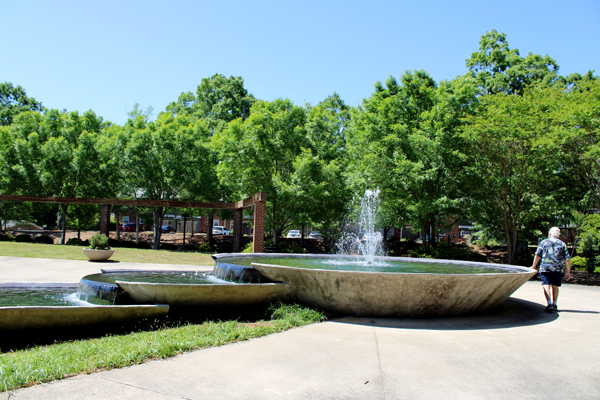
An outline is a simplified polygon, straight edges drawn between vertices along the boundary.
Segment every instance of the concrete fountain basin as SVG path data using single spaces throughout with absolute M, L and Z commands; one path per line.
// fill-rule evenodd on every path
M 313 267 L 309 268 L 270 263 L 269 259 L 287 257 L 295 259 L 327 259 L 333 256 L 310 256 L 296 255 L 292 257 L 282 254 L 256 255 L 261 261 L 252 262 L 250 266 L 274 282 L 284 282 L 288 284 L 293 298 L 305 304 L 346 315 L 377 317 L 436 317 L 479 312 L 499 305 L 535 274 L 535 270 L 524 267 L 449 260 L 436 260 L 388 257 L 376 257 L 377 263 L 396 262 L 412 263 L 424 268 L 426 264 L 443 264 L 442 266 L 473 268 L 479 271 L 490 269 L 484 273 L 377 272 L 377 267 L 368 271 L 354 270 L 345 270 L 339 266 L 334 270 Z M 235 257 L 241 257 L 245 255 L 220 255 L 216 257 L 217 262 L 230 263 L 235 262 Z M 357 257 L 342 257 L 336 256 L 337 260 L 355 260 Z

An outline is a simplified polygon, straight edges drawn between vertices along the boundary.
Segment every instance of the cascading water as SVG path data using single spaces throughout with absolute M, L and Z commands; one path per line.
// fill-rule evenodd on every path
M 380 190 L 366 190 L 363 197 L 359 197 L 360 203 L 360 207 L 353 217 L 347 222 L 341 238 L 337 246 L 337 255 L 355 255 L 360 256 L 359 262 L 369 265 L 375 263 L 375 257 L 383 255 L 382 241 L 383 237 L 381 233 L 377 230 L 378 218 L 378 209 L 380 202 L 379 196 Z

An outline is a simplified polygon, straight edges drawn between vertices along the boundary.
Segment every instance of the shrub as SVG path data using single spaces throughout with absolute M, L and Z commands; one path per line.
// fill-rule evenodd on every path
M 50 244 L 54 244 L 54 238 L 50 236 L 46 236 L 43 235 L 35 237 L 33 241 L 36 243 Z
M 92 249 L 110 249 L 108 241 L 108 237 L 104 234 L 96 233 L 89 239 L 90 247 Z
M 305 253 L 305 249 L 299 246 L 298 246 L 292 242 L 281 242 L 280 241 L 279 246 L 281 253 Z
M 0 235 L 0 241 L 14 242 L 15 241 L 15 237 L 13 235 L 7 234 L 5 235 Z
M 32 239 L 31 235 L 25 234 L 20 234 L 15 236 L 15 241 L 18 242 L 32 243 Z
M 83 241 L 81 239 L 77 238 L 69 238 L 66 243 L 66 245 L 79 246 L 83 245 Z
M 142 249 L 151 249 L 152 247 L 153 246 L 149 243 L 144 241 L 140 241 L 139 243 L 135 244 L 135 248 Z
M 208 242 L 202 244 L 198 247 L 198 251 L 200 252 L 209 253 L 207 252 L 213 253 L 214 251 L 214 250 Z
M 178 246 L 174 244 L 168 243 L 161 243 L 159 247 L 160 249 L 165 250 L 178 250 Z
M 197 251 L 197 247 L 195 245 L 191 244 L 186 244 L 182 246 L 181 250 L 184 251 L 189 251 L 193 252 Z
M 231 253 L 233 250 L 233 246 L 230 244 L 226 245 L 225 245 L 217 247 L 217 253 Z
M 586 270 L 587 260 L 586 258 L 578 256 L 571 258 L 571 269 L 577 271 L 584 271 Z
M 252 253 L 253 249 L 253 242 L 249 242 L 244 248 L 242 251 L 242 253 Z
M 487 262 L 487 258 L 483 255 L 473 251 L 468 247 L 448 246 L 441 245 L 437 246 L 421 246 L 407 252 L 412 257 L 425 258 L 446 259 L 455 260 L 470 261 Z

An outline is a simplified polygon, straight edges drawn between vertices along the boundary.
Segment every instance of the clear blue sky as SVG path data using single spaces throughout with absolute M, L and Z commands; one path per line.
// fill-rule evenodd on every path
M 81 1 L 48 1 L 0 0 L 0 25 L 2 32 L 0 43 L 0 81 L 23 86 L 28 94 L 50 108 L 84 111 L 91 109 L 108 120 L 123 125 L 134 103 L 154 107 L 154 117 L 182 92 L 195 91 L 202 78 L 216 74 L 242 76 L 247 90 L 259 99 L 289 98 L 299 106 L 307 102 L 315 104 L 336 91 L 348 105 L 355 106 L 371 95 L 376 81 L 385 81 L 389 75 L 399 77 L 404 70 L 424 69 L 438 81 L 466 73 L 465 60 L 478 49 L 479 36 L 492 29 L 506 33 L 511 48 L 518 48 L 523 56 L 530 52 L 549 56 L 557 60 L 562 75 L 593 70 L 600 76 L 600 0 L 410 1 L 309 1 Z

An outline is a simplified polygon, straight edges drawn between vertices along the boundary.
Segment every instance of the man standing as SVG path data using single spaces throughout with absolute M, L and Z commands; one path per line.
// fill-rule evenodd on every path
M 536 251 L 532 267 L 534 270 L 541 259 L 540 270 L 540 275 L 544 292 L 547 302 L 546 312 L 558 311 L 557 306 L 557 300 L 562 280 L 563 263 L 566 261 L 566 271 L 565 278 L 567 281 L 571 279 L 570 268 L 570 257 L 568 253 L 566 244 L 559 239 L 560 233 L 560 229 L 556 227 L 552 227 L 549 232 L 548 238 L 543 240 L 539 245 Z

